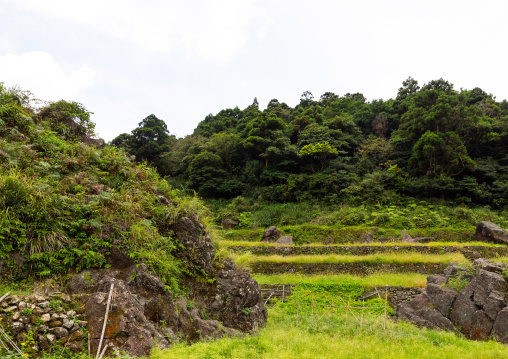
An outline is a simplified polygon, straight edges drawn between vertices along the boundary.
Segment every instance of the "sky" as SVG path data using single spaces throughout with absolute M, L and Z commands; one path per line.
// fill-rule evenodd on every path
M 47 101 L 67 100 L 80 102 L 91 112 L 99 136 L 108 142 L 121 133 L 129 133 L 148 115 L 153 114 L 166 122 L 170 133 L 180 137 L 188 136 L 206 116 L 227 108 L 246 108 L 257 98 L 262 110 L 272 98 L 295 107 L 304 91 L 311 91 L 316 99 L 329 90 L 339 95 L 361 91 L 369 100 L 394 98 L 403 81 L 410 76 L 422 84 L 441 77 L 454 84 L 457 90 L 478 87 L 496 96 L 497 100 L 508 99 L 508 72 L 506 68 L 508 25 L 505 18 L 508 11 L 508 1 L 430 0 L 348 0 L 315 1 L 283 0 L 196 0 L 180 1 L 136 0 L 0 0 L 0 82 L 32 91 L 36 98 Z

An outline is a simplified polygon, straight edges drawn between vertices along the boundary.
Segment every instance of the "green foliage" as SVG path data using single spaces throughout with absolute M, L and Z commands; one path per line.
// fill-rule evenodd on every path
M 143 261 L 161 276 L 169 288 L 176 291 L 181 278 L 181 264 L 174 257 L 175 244 L 172 238 L 171 226 L 178 218 L 195 213 L 206 222 L 207 210 L 198 199 L 172 187 L 152 168 L 145 163 L 137 164 L 122 150 L 108 146 L 99 148 L 89 145 L 94 126 L 89 119 L 90 112 L 78 103 L 62 101 L 49 104 L 35 113 L 28 105 L 22 94 L 17 97 L 0 85 L 0 258 L 4 261 L 1 280 L 15 281 L 19 272 L 11 254 L 17 251 L 23 258 L 22 272 L 40 276 L 64 274 L 70 271 L 104 266 L 113 241 L 139 262 Z M 137 131 L 133 134 L 142 137 L 162 123 L 154 117 L 148 117 L 145 122 L 146 131 Z

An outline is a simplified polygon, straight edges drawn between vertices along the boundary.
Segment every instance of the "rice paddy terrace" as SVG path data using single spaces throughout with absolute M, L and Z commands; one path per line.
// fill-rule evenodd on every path
M 221 243 L 233 253 L 236 261 L 241 266 L 248 269 L 272 298 L 291 294 L 291 286 L 318 281 L 327 281 L 338 282 L 352 278 L 365 288 L 365 292 L 381 286 L 409 288 L 420 288 L 425 286 L 427 276 L 442 273 L 450 262 L 465 264 L 480 257 L 503 261 L 508 255 L 508 247 L 505 246 L 474 241 L 470 234 L 440 233 L 438 239 L 430 237 L 422 239 L 420 243 L 409 243 L 403 240 L 403 235 L 387 238 L 380 236 L 370 236 L 366 244 L 365 236 L 327 237 L 324 245 L 322 236 L 313 237 L 305 234 L 305 242 L 298 238 L 294 238 L 294 245 L 261 242 L 261 231 L 229 230 L 222 233 L 225 239 Z M 283 288 L 287 288 L 286 293 L 282 294 Z

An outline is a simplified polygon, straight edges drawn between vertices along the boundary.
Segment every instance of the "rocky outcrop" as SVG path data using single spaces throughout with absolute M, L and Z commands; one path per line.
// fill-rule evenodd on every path
M 271 226 L 263 232 L 261 240 L 263 242 L 275 242 L 278 238 L 282 236 L 282 232 L 275 227 L 276 226 Z
M 504 244 L 508 244 L 508 233 L 503 229 L 497 225 L 493 223 L 486 221 L 482 221 L 477 223 L 476 224 L 476 228 L 475 232 L 473 236 L 476 240 L 481 241 L 499 243 Z
M 147 355 L 155 345 L 166 349 L 174 340 L 185 340 L 189 342 L 210 338 L 219 338 L 225 335 L 239 335 L 243 332 L 251 332 L 265 325 L 267 320 L 267 312 L 262 300 L 260 287 L 247 271 L 237 269 L 231 260 L 227 259 L 220 265 L 215 258 L 215 247 L 209 235 L 205 234 L 204 227 L 195 219 L 183 217 L 174 224 L 173 231 L 180 247 L 174 254 L 186 265 L 186 272 L 206 279 L 198 282 L 191 275 L 186 282 L 192 293 L 187 300 L 180 298 L 176 300 L 160 278 L 153 273 L 144 263 L 134 264 L 127 255 L 117 248 L 112 248 L 109 262 L 112 268 L 86 271 L 78 274 L 71 278 L 67 286 L 68 293 L 88 293 L 83 302 L 85 312 L 89 320 L 87 329 L 90 334 L 92 354 L 97 351 L 101 333 L 111 284 L 114 284 L 114 292 L 107 323 L 104 344 L 108 346 L 106 354 L 122 351 L 136 357 Z
M 473 263 L 474 272 L 452 263 L 445 271 L 443 275 L 431 276 L 427 278 L 427 287 L 425 293 L 409 302 L 399 305 L 396 310 L 396 317 L 429 328 L 456 331 L 456 326 L 468 338 L 478 340 L 487 340 L 493 337 L 504 343 L 508 343 L 508 309 L 506 302 L 508 291 L 508 285 L 501 273 L 506 269 L 504 265 L 490 262 L 484 259 L 477 259 Z

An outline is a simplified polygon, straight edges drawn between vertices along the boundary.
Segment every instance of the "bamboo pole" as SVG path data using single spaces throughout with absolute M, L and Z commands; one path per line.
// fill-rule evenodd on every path
M 109 346 L 109 344 L 108 344 L 104 346 L 103 351 L 102 351 L 100 356 L 99 359 L 102 359 L 104 355 L 106 350 Z
M 0 300 L 0 304 L 11 292 L 10 291 L 8 292 L 1 297 Z
M 24 353 L 19 349 L 19 348 L 14 341 L 12 341 L 10 337 L 6 334 L 4 330 L 0 327 L 0 334 L 2 334 L 10 345 L 21 355 Z
M 6 345 L 6 343 L 5 345 L 1 338 L 0 337 L 0 343 L 5 350 L 8 351 L 9 351 L 9 350 Z
M 115 283 L 112 283 L 110 289 L 108 300 L 106 308 L 105 316 L 104 320 L 103 327 L 98 348 L 97 350 L 96 359 L 98 359 L 99 358 L 100 350 L 101 349 L 105 331 L 107 323 L 107 319 L 108 317 L 111 300 L 113 292 L 114 284 Z

